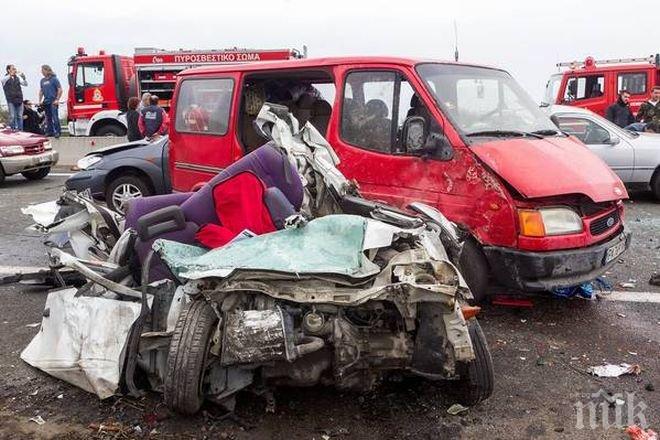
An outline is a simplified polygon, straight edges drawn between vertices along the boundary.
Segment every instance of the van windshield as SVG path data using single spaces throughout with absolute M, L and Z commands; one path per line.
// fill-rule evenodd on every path
M 479 67 L 433 63 L 418 65 L 416 69 L 440 108 L 466 136 L 477 137 L 493 137 L 526 136 L 539 138 L 544 136 L 561 135 L 556 127 L 508 73 L 500 70 Z

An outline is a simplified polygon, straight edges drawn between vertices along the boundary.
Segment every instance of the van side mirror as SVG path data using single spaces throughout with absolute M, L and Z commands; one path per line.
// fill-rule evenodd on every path
M 406 151 L 413 154 L 423 154 L 425 153 L 424 149 L 426 145 L 427 132 L 426 121 L 421 116 L 414 116 L 406 119 L 403 126 L 402 135 L 403 143 Z

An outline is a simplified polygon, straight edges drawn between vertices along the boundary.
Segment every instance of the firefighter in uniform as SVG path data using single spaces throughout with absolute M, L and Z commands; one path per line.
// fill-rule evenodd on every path
M 159 98 L 155 95 L 151 95 L 150 104 L 141 110 L 138 122 L 138 127 L 142 136 L 148 139 L 152 139 L 166 134 L 169 124 L 169 120 L 167 112 L 158 105 Z

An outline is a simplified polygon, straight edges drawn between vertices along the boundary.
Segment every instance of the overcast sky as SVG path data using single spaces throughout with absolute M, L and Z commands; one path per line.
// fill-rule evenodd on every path
M 189 0 L 127 1 L 123 0 L 97 1 L 68 0 L 54 3 L 32 0 L 4 4 L 0 45 L 0 65 L 12 63 L 27 74 L 29 86 L 25 94 L 28 99 L 36 99 L 40 64 L 50 64 L 65 84 L 66 80 L 66 62 L 79 46 L 84 46 L 89 54 L 103 48 L 108 53 L 131 55 L 135 47 L 219 49 L 228 47 L 275 48 L 308 46 L 310 57 L 333 55 L 392 55 L 446 59 L 453 59 L 454 41 L 453 20 L 457 22 L 461 61 L 498 66 L 511 72 L 536 101 L 540 100 L 548 76 L 557 71 L 555 65 L 558 61 L 584 59 L 588 54 L 599 58 L 642 57 L 660 51 L 660 6 L 657 1 L 565 0 L 542 1 L 534 0 L 468 0 L 446 1 L 327 0 L 321 2 L 298 0 L 197 1 Z

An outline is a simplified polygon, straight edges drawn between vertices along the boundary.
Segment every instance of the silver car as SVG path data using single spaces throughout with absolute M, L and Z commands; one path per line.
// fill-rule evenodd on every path
M 660 134 L 634 132 L 621 128 L 602 117 L 586 109 L 570 106 L 555 105 L 547 108 L 548 114 L 556 120 L 561 130 L 580 139 L 588 148 L 605 161 L 627 186 L 652 190 L 656 198 L 660 200 Z

